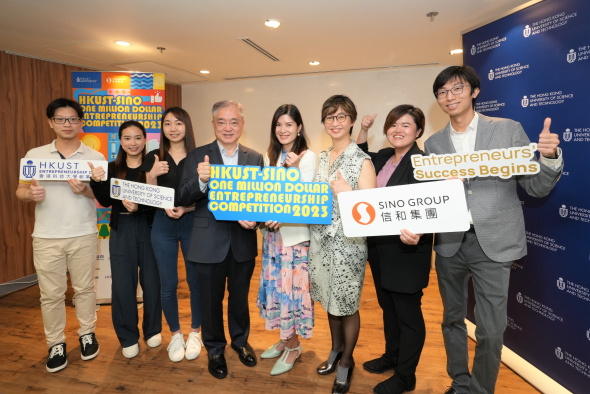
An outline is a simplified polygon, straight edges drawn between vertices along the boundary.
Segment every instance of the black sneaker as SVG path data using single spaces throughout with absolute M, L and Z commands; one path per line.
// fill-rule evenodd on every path
M 80 336 L 79 339 L 81 350 L 81 356 L 82 360 L 89 360 L 94 358 L 98 355 L 99 351 L 99 345 L 97 341 L 94 333 L 91 333 Z
M 66 347 L 66 343 L 60 343 L 53 346 L 49 349 L 49 354 L 47 358 L 46 368 L 48 372 L 52 373 L 57 372 L 63 369 L 67 366 Z

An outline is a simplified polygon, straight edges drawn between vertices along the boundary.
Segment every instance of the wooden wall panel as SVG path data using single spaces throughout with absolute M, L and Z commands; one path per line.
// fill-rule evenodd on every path
M 0 50 L 0 163 L 3 175 L 0 179 L 2 194 L 0 201 L 0 283 L 26 276 L 34 273 L 32 254 L 32 234 L 34 223 L 34 204 L 21 202 L 16 198 L 15 191 L 18 185 L 20 159 L 32 148 L 50 143 L 55 137 L 45 115 L 46 106 L 53 100 L 60 97 L 72 98 L 71 71 L 93 71 L 88 69 L 8 54 Z M 181 86 L 166 84 L 166 106 L 181 106 Z

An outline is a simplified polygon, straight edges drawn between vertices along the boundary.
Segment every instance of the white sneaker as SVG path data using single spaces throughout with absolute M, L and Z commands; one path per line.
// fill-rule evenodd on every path
M 187 360 L 194 360 L 200 355 L 203 345 L 201 334 L 201 332 L 191 332 L 188 337 L 186 344 L 186 352 L 185 356 Z
M 184 357 L 185 353 L 185 344 L 182 333 L 178 333 L 173 335 L 170 343 L 167 348 L 169 357 L 172 362 L 177 362 L 181 361 Z
M 137 343 L 133 345 L 128 347 L 124 347 L 122 350 L 123 356 L 129 359 L 133 358 L 137 356 L 139 352 L 139 346 Z
M 152 348 L 154 348 L 160 346 L 162 342 L 162 337 L 160 333 L 157 334 L 151 337 L 147 340 L 147 345 Z

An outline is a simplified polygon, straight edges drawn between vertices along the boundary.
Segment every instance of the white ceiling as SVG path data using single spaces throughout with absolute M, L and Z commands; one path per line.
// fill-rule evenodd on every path
M 210 82 L 246 78 L 401 67 L 428 64 L 450 65 L 460 63 L 462 55 L 449 55 L 450 50 L 461 47 L 461 31 L 499 17 L 529 0 L 225 0 L 0 0 L 0 50 L 33 57 L 100 70 L 132 70 L 167 73 L 167 81 L 178 84 Z M 280 60 L 272 61 L 239 39 L 247 37 Z M 279 19 L 284 24 L 278 29 L 268 28 L 262 23 L 269 18 Z M 115 39 L 132 42 L 131 47 L 121 47 L 114 44 Z M 431 11 L 440 12 L 432 23 L 425 15 Z M 320 61 L 320 66 L 309 66 L 308 61 Z M 212 71 L 207 76 L 199 73 L 204 69 Z M 162 54 L 156 47 L 166 47 Z

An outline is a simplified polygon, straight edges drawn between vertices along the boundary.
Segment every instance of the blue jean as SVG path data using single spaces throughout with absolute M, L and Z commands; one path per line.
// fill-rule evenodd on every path
M 180 331 L 177 290 L 178 286 L 178 261 L 179 241 L 185 262 L 186 278 L 190 292 L 191 318 L 191 328 L 199 328 L 201 324 L 200 296 L 197 271 L 194 263 L 186 259 L 188 252 L 194 216 L 194 212 L 185 213 L 179 220 L 171 218 L 162 210 L 157 210 L 153 223 L 151 236 L 155 255 L 160 275 L 162 308 L 171 332 Z

